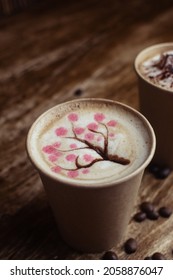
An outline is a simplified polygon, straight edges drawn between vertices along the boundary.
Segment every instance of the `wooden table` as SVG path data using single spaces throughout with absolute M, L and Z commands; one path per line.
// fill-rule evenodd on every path
M 104 253 L 94 254 L 87 254 L 75 251 L 67 246 L 60 237 L 42 185 L 38 175 L 27 158 L 25 147 L 26 136 L 30 126 L 37 117 L 46 110 L 61 102 L 83 97 L 100 97 L 120 101 L 139 110 L 137 82 L 133 67 L 133 61 L 138 52 L 147 46 L 157 43 L 171 41 L 173 24 L 173 5 L 171 0 L 159 1 L 137 0 L 129 1 L 99 0 L 69 1 L 41 1 L 31 7 L 26 11 L 7 17 L 1 17 L 0 22 L 0 139 L 0 259 L 100 259 Z M 160 218 L 156 221 L 148 220 L 139 224 L 131 220 L 128 227 L 128 231 L 123 240 L 117 247 L 112 248 L 118 255 L 120 259 L 143 259 L 147 256 L 157 251 L 162 252 L 167 259 L 172 259 L 173 239 L 173 215 L 168 219 Z M 165 180 L 156 179 L 146 171 L 142 181 L 138 200 L 133 215 L 137 210 L 140 201 L 149 200 L 159 207 L 165 205 L 171 207 L 173 200 L 173 173 Z M 138 250 L 133 255 L 127 255 L 123 249 L 124 240 L 131 237 L 137 238 Z

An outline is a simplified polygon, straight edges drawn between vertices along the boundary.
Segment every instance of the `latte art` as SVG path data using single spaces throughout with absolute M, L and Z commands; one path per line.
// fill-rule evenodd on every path
M 88 185 L 99 182 L 110 182 L 121 178 L 131 173 L 139 167 L 146 160 L 148 153 L 148 147 L 149 137 L 142 121 L 139 117 L 138 120 L 132 112 L 125 107 L 121 106 L 116 106 L 110 102 L 105 103 L 101 101 L 91 102 L 78 101 L 80 102 L 72 102 L 69 107 L 68 102 L 55 107 L 43 115 L 35 126 L 35 133 L 32 140 L 33 146 L 33 153 L 38 160 L 40 165 L 51 174 L 63 180 L 81 182 Z
M 121 126 L 116 119 L 110 119 L 106 114 L 90 112 L 89 114 L 86 112 L 75 112 L 69 114 L 62 119 L 62 125 L 60 125 L 56 128 L 53 128 L 54 134 L 57 138 L 57 141 L 42 147 L 44 157 L 48 162 L 52 171 L 56 173 L 60 173 L 72 178 L 78 178 L 86 177 L 87 174 L 92 173 L 92 170 L 96 172 L 98 168 L 106 169 L 110 169 L 111 164 L 115 163 L 122 165 L 127 165 L 130 163 L 130 159 L 126 158 L 126 155 L 130 157 L 127 147 L 126 138 L 127 137 Z M 121 151 L 118 147 L 118 145 L 124 145 L 124 151 Z M 43 138 L 46 138 L 46 133 Z M 103 175 L 100 173 L 99 177 Z

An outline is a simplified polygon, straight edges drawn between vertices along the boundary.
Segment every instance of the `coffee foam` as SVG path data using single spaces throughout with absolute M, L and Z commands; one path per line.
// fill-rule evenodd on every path
M 136 118 L 134 113 L 120 105 L 115 105 L 113 102 L 93 101 L 82 101 L 63 104 L 55 107 L 47 112 L 37 120 L 31 131 L 31 140 L 30 138 L 32 156 L 42 168 L 51 174 L 59 178 L 68 182 L 72 181 L 87 185 L 92 185 L 95 183 L 108 183 L 119 179 L 126 176 L 134 171 L 144 163 L 148 156 L 151 143 L 150 138 L 146 129 L 145 125 L 140 118 Z
M 173 54 L 173 50 L 171 51 L 172 50 L 164 52 L 163 52 L 155 55 L 149 58 L 142 63 L 141 62 L 140 69 L 141 73 L 151 82 L 156 85 L 169 89 L 173 89 L 173 59 L 168 61 L 168 63 L 165 63 L 165 67 L 160 67 L 158 66 L 161 61 L 162 57 L 163 56 L 170 55 L 172 58 Z M 169 73 L 168 69 L 165 68 L 171 66 L 171 72 Z M 169 66 L 167 65 L 169 63 L 169 65 Z M 163 74 L 167 73 L 166 74 L 166 75 Z

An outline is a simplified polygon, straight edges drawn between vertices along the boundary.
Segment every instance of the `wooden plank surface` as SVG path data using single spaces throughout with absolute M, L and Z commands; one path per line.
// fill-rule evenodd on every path
M 57 1 L 40 1 L 25 11 L 11 16 L 0 18 L 0 173 L 0 259 L 100 259 L 103 254 L 87 254 L 75 251 L 67 246 L 61 239 L 55 224 L 44 190 L 37 173 L 30 164 L 25 151 L 25 141 L 28 129 L 34 120 L 44 111 L 61 102 L 82 97 L 101 97 L 120 101 L 139 110 L 137 83 L 133 67 L 133 61 L 138 52 L 147 46 L 157 43 L 171 41 L 173 24 L 173 2 L 168 0 L 156 2 L 152 0 L 115 1 L 111 0 Z M 173 215 L 168 219 L 160 218 L 156 221 L 146 221 L 140 224 L 130 221 L 127 232 L 122 243 L 112 249 L 118 254 L 120 259 L 143 259 L 147 256 L 157 251 L 162 252 L 167 259 L 172 259 L 173 239 Z M 153 202 L 157 207 L 164 206 L 173 206 L 173 173 L 165 180 L 156 179 L 146 171 L 143 178 L 138 199 L 134 213 L 136 212 L 140 202 L 146 200 Z M 138 250 L 133 255 L 127 255 L 123 249 L 123 242 L 130 237 L 135 237 L 138 243 Z

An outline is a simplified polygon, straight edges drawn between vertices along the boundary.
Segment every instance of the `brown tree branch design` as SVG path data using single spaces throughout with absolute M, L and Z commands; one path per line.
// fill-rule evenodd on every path
M 67 168 L 61 167 L 62 169 L 72 171 L 78 170 L 82 168 L 88 168 L 95 164 L 96 162 L 105 161 L 109 161 L 123 165 L 128 165 L 130 162 L 130 160 L 126 158 L 118 156 L 117 154 L 109 154 L 108 150 L 109 132 L 108 128 L 104 123 L 100 123 L 98 124 L 104 126 L 104 127 L 106 131 L 106 135 L 102 132 L 91 129 L 87 129 L 91 132 L 95 134 L 98 134 L 102 136 L 104 140 L 104 147 L 98 146 L 100 145 L 95 145 L 91 142 L 85 139 L 78 137 L 75 131 L 73 123 L 72 124 L 71 123 L 72 127 L 73 136 L 67 136 L 62 138 L 67 139 L 72 139 L 81 143 L 86 144 L 84 145 L 86 146 L 77 148 L 64 150 L 58 149 L 58 151 L 63 153 L 80 150 L 89 149 L 94 151 L 98 154 L 99 158 L 95 158 L 90 162 L 86 164 L 81 164 L 79 160 L 81 160 L 79 156 L 76 157 L 75 162 L 75 168 Z
M 105 123 L 106 119 L 105 115 L 101 113 L 95 113 L 93 117 L 94 121 L 87 124 L 86 127 L 79 127 L 78 124 L 79 115 L 75 113 L 70 113 L 67 117 L 71 126 L 71 135 L 69 135 L 67 127 L 59 127 L 55 130 L 55 134 L 63 141 L 56 142 L 50 145 L 44 146 L 41 150 L 48 155 L 48 159 L 52 164 L 50 168 L 55 172 L 59 173 L 63 170 L 67 171 L 67 176 L 74 178 L 79 175 L 79 169 L 83 174 L 87 174 L 89 172 L 89 168 L 96 163 L 103 161 L 108 161 L 123 165 L 127 165 L 131 162 L 128 158 L 122 157 L 117 154 L 110 153 L 109 148 L 109 142 L 110 138 L 115 136 L 114 131 L 115 133 L 114 127 L 116 127 L 117 123 L 115 120 L 110 120 Z M 71 162 L 69 166 L 62 166 L 62 164 L 58 164 L 58 160 L 63 154 L 67 154 L 64 158 L 69 162 Z M 69 144 L 70 148 L 62 149 L 60 147 L 66 139 L 73 140 L 75 143 Z M 81 150 L 88 151 L 88 153 L 82 152 L 80 155 L 76 152 Z M 90 151 L 94 151 L 94 154 L 89 152 Z M 70 166 L 72 162 L 73 166 Z M 112 133 L 113 136 L 111 136 L 111 131 Z

